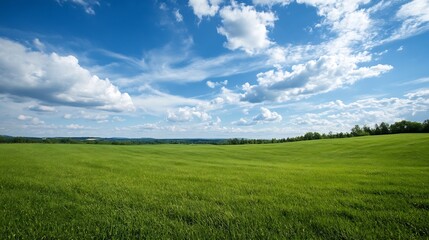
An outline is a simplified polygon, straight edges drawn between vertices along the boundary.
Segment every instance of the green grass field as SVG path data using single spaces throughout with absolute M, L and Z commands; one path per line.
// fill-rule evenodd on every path
M 280 144 L 225 146 L 203 145 L 149 145 L 139 146 L 35 144 L 0 144 L 0 239 L 85 239 L 168 238 L 179 239 L 196 238 L 273 239 L 308 238 L 339 239 L 429 239 L 429 134 L 402 134 L 398 135 L 376 136 L 299 142 Z

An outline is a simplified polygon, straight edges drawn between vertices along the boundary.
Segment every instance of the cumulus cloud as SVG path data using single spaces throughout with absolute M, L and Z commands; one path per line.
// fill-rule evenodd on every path
M 47 54 L 27 49 L 21 44 L 8 40 L 0 38 L 0 93 L 10 94 L 16 96 L 33 98 L 47 103 L 54 104 L 93 108 L 111 111 L 134 111 L 134 106 L 130 96 L 126 93 L 121 93 L 118 88 L 111 83 L 108 79 L 101 79 L 97 76 L 92 74 L 86 69 L 79 65 L 78 59 L 73 56 L 61 56 L 55 53 Z
M 268 63 L 275 65 L 278 64 L 285 63 L 286 61 L 286 49 L 278 46 L 277 47 L 273 47 L 268 49 L 266 52 L 269 57 Z M 303 55 L 304 53 L 302 52 L 299 54 Z M 291 57 L 292 56 L 288 56 L 289 60 Z
M 220 104 L 226 103 L 231 104 L 236 104 L 240 103 L 240 94 L 236 93 L 233 91 L 225 87 L 223 87 L 222 86 L 220 95 L 215 100 Z
M 17 118 L 18 120 L 25 121 L 34 125 L 41 125 L 45 123 L 45 122 L 36 117 L 24 115 L 19 115 Z
M 168 111 L 168 113 L 167 120 L 171 122 L 188 122 L 196 118 L 202 121 L 207 121 L 211 119 L 211 116 L 206 112 L 197 108 L 198 107 L 180 107 L 180 108 L 174 111 Z
M 206 83 L 209 88 L 215 88 L 216 87 L 216 83 L 211 81 L 207 81 Z
M 221 82 L 217 82 L 207 81 L 206 83 L 208 87 L 213 89 L 214 88 L 218 86 L 226 86 L 228 84 L 228 80 L 225 80 Z
M 278 122 L 282 120 L 282 116 L 276 112 L 271 111 L 268 109 L 264 107 L 260 107 L 261 113 L 253 117 L 253 121 L 260 122 Z
M 271 112 L 268 108 L 262 107 L 260 109 L 261 112 L 253 117 L 252 120 L 248 120 L 244 118 L 242 118 L 238 121 L 232 122 L 233 125 L 242 126 L 250 126 L 255 125 L 259 123 L 278 122 L 282 121 L 282 116 L 276 112 L 272 111 Z
M 321 93 L 327 92 L 341 87 L 346 85 L 350 85 L 359 80 L 370 77 L 375 77 L 392 69 L 392 66 L 379 64 L 371 67 L 358 67 L 358 63 L 369 59 L 365 56 L 359 55 L 358 56 L 338 55 L 326 56 L 321 57 L 317 60 L 311 60 L 303 64 L 293 65 L 290 71 L 284 71 L 279 67 L 275 70 L 270 70 L 266 72 L 258 73 L 257 78 L 258 84 L 252 86 L 248 83 L 244 84 L 242 88 L 244 92 L 241 99 L 242 101 L 255 102 L 274 101 L 281 102 L 293 99 L 299 99 Z
M 231 124 L 239 126 L 249 126 L 256 125 L 257 122 L 253 121 L 250 121 L 243 118 L 240 118 L 240 120 L 232 122 Z
M 200 19 L 201 19 L 206 16 L 213 16 L 218 12 L 220 3 L 222 3 L 222 0 L 189 0 L 188 6 L 192 7 L 192 8 L 195 15 Z
M 232 5 L 224 7 L 220 11 L 220 15 L 222 19 L 222 26 L 217 29 L 218 33 L 225 36 L 228 41 L 224 44 L 227 48 L 232 50 L 241 49 L 250 54 L 256 53 L 268 47 L 273 44 L 268 37 L 269 28 L 274 26 L 274 22 L 278 19 L 273 12 L 259 12 L 252 6 L 247 6 L 243 4 L 238 4 L 233 1 Z

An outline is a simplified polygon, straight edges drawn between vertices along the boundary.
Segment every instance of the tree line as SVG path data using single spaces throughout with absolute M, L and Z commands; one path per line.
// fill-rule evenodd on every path
M 220 139 L 162 139 L 140 138 L 131 139 L 123 138 L 88 138 L 84 137 L 72 138 L 65 137 L 51 138 L 20 137 L 4 136 L 0 136 L 0 143 L 43 143 L 52 144 L 56 143 L 67 144 L 77 144 L 81 143 L 92 144 L 132 145 L 153 144 L 204 144 L 227 145 L 254 144 L 280 143 L 322 139 L 344 138 L 374 135 L 394 134 L 403 133 L 429 133 L 429 119 L 422 122 L 423 123 L 404 120 L 390 124 L 383 122 L 372 127 L 366 125 L 362 126 L 356 125 L 352 128 L 350 132 L 344 132 L 335 133 L 329 132 L 328 134 L 315 132 L 308 132 L 301 136 L 292 137 L 277 139 L 248 139 L 242 138 Z
M 328 134 L 315 132 L 308 132 L 301 136 L 291 137 L 278 139 L 274 138 L 270 140 L 264 139 L 255 139 L 233 138 L 227 140 L 227 144 L 233 145 L 244 144 L 256 144 L 277 143 L 294 142 L 298 141 L 313 140 L 322 139 L 345 138 L 362 136 L 375 135 L 395 134 L 404 133 L 429 133 L 429 118 L 421 123 L 420 122 L 416 122 L 404 120 L 390 124 L 383 122 L 379 124 L 376 124 L 372 127 L 366 125 L 362 126 L 356 125 L 352 128 L 350 132 L 344 132 L 335 133 L 329 132 Z

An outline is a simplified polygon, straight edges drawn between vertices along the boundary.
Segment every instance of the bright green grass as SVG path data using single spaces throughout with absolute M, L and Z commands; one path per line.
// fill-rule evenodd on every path
M 375 136 L 266 145 L 219 146 L 205 145 L 148 145 L 142 146 L 18 144 L 0 145 L 0 239 L 20 238 L 29 239 L 58 238 L 63 239 L 88 239 L 165 238 L 182 239 L 189 238 L 280 239 L 301 238 L 346 239 L 425 239 L 429 238 L 429 134 L 405 134 L 401 135 Z

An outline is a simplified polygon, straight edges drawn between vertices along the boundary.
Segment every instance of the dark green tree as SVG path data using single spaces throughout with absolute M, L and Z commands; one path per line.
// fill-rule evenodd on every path
M 380 135 L 381 133 L 381 129 L 378 124 L 375 124 L 373 131 L 372 129 L 373 135 Z
M 390 128 L 389 124 L 385 123 L 386 122 L 382 122 L 379 127 L 380 127 L 380 134 L 389 134 L 390 132 Z
M 355 125 L 351 130 L 352 137 L 353 136 L 362 136 L 366 135 L 364 131 L 359 125 Z
M 429 119 L 428 119 L 424 121 L 422 125 L 422 132 L 427 133 L 429 133 Z

